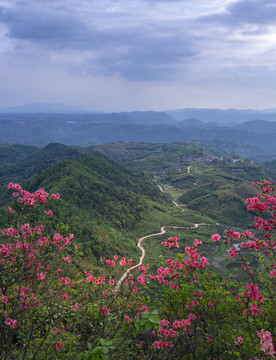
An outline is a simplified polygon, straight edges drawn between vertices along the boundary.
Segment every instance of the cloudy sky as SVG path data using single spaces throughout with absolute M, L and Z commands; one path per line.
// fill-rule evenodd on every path
M 36 102 L 65 103 L 91 109 L 110 111 L 151 110 L 164 110 L 188 107 L 245 108 L 261 109 L 276 107 L 276 0 L 46 0 L 0 0 L 0 107 Z

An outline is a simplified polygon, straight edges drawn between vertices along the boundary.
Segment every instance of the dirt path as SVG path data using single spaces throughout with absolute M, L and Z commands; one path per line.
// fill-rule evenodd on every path
M 156 185 L 159 187 L 160 191 L 164 193 L 164 191 L 162 187 L 158 184 Z
M 141 255 L 138 264 L 135 265 L 126 270 L 119 280 L 118 281 L 114 289 L 114 294 L 116 294 L 119 290 L 122 283 L 126 278 L 130 271 L 142 265 L 144 258 L 146 253 L 144 248 L 142 245 L 143 241 L 148 238 L 165 234 L 166 233 L 165 226 L 161 227 L 161 232 L 148 235 L 145 236 L 138 239 L 137 247 L 140 249 L 142 254 Z M 184 229 L 189 230 L 197 228 L 200 226 L 208 226 L 213 225 L 215 224 L 201 223 L 195 223 L 194 226 L 189 227 L 179 226 L 166 226 L 175 229 Z M 160 189 L 160 191 L 164 192 L 162 188 L 159 184 L 157 184 Z M 174 201 L 173 202 L 175 206 L 180 208 L 178 204 Z M 216 223 L 217 226 L 220 223 Z
M 145 250 L 143 246 L 142 247 L 142 242 L 146 239 L 150 237 L 152 237 L 162 235 L 165 233 L 166 233 L 165 227 L 161 227 L 161 232 L 148 235 L 145 236 L 138 239 L 137 247 L 140 249 L 142 253 L 139 260 L 138 264 L 135 265 L 126 270 L 122 276 L 118 281 L 115 287 L 114 292 L 117 293 L 122 283 L 125 279 L 130 271 L 142 265 L 144 257 L 145 257 Z
M 144 247 L 142 245 L 143 241 L 148 238 L 157 236 L 162 235 L 166 233 L 165 226 L 161 227 L 161 232 L 148 235 L 145 236 L 138 239 L 137 247 L 140 249 L 142 253 L 139 260 L 138 264 L 135 265 L 126 270 L 119 280 L 118 281 L 115 287 L 114 291 L 115 295 L 119 290 L 122 283 L 126 278 L 130 271 L 142 265 L 144 258 L 146 254 Z M 178 226 L 166 226 L 175 229 L 184 229 L 189 230 L 197 228 L 200 226 L 208 226 L 213 225 L 215 224 L 201 223 L 197 223 L 190 227 Z M 219 225 L 218 223 L 215 225 Z

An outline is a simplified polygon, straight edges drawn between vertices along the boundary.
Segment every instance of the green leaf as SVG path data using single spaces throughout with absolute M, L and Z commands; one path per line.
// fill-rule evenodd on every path
M 105 345 L 108 346 L 109 346 L 113 344 L 113 340 L 109 340 L 107 341 L 106 341 Z

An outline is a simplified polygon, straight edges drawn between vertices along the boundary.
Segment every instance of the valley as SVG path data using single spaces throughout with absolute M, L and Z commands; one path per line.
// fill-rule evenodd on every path
M 223 150 L 198 141 L 171 143 L 115 143 L 90 146 L 70 146 L 54 142 L 43 147 L 26 145 L 0 145 L 1 228 L 2 242 L 0 246 L 1 287 L 0 328 L 2 332 L 18 335 L 18 340 L 10 336 L 1 339 L 0 353 L 8 354 L 12 345 L 14 354 L 40 354 L 37 359 L 45 360 L 53 353 L 56 359 L 109 359 L 120 360 L 127 354 L 130 359 L 202 359 L 211 354 L 227 353 L 230 359 L 252 358 L 258 349 L 254 345 L 258 339 L 255 329 L 261 326 L 272 331 L 274 325 L 266 319 L 274 319 L 273 297 L 269 297 L 262 290 L 274 282 L 270 274 L 266 282 L 262 282 L 265 267 L 259 264 L 267 255 L 257 258 L 241 244 L 240 236 L 252 246 L 249 224 L 254 221 L 255 214 L 246 210 L 245 198 L 254 195 L 252 180 L 265 178 L 273 181 L 276 177 L 274 162 L 260 163 L 228 154 Z M 257 309 L 256 300 L 245 299 L 249 288 L 256 287 L 251 282 L 256 272 L 258 276 L 257 280 L 266 302 Z M 256 320 L 244 315 L 244 311 L 261 312 L 265 314 L 258 317 L 258 321 L 266 321 L 265 325 L 256 324 Z M 232 341 L 237 332 L 242 335 L 246 346 L 240 348 Z M 15 193 L 13 202 L 7 184 L 22 194 Z M 206 347 L 206 336 L 215 344 Z M 226 238 L 233 236 L 231 249 Z M 248 321 L 255 332 L 248 330 Z M 167 337 L 170 331 L 176 338 Z M 37 221 L 44 226 L 33 226 Z M 217 241 L 224 233 L 223 241 Z M 184 331 L 178 329 L 184 323 Z M 19 183 L 28 191 L 21 190 Z M 19 225 L 20 216 L 24 224 Z
M 268 178 L 275 178 L 274 172 L 266 166 L 235 156 L 227 155 L 220 149 L 196 141 L 168 144 L 140 143 L 115 143 L 84 147 L 72 147 L 61 144 L 50 144 L 43 148 L 24 145 L 2 145 L 0 149 L 0 174 L 1 200 L 3 205 L 9 197 L 5 186 L 9 182 L 21 183 L 32 189 L 42 187 L 50 191 L 60 191 L 62 201 L 54 211 L 58 218 L 55 223 L 66 223 L 77 238 L 81 239 L 84 254 L 82 262 L 89 262 L 89 267 L 97 266 L 97 259 L 103 254 L 111 256 L 114 252 L 132 259 L 137 263 L 141 256 L 136 245 L 138 239 L 150 237 L 162 227 L 166 227 L 166 234 L 143 242 L 145 254 L 143 261 L 150 264 L 153 268 L 158 266 L 160 253 L 165 256 L 169 253 L 160 244 L 167 237 L 180 237 L 180 252 L 197 238 L 204 243 L 202 247 L 204 254 L 214 259 L 217 253 L 223 254 L 223 249 L 210 250 L 210 235 L 228 226 L 234 225 L 245 230 L 254 217 L 246 211 L 244 199 L 252 194 L 253 190 L 251 183 L 253 179 Z M 233 273 L 233 268 L 228 268 L 227 256 L 221 256 L 214 267 L 220 267 L 227 274 Z M 2 224 L 7 220 L 2 210 Z M 206 224 L 206 227 L 198 227 L 193 224 Z

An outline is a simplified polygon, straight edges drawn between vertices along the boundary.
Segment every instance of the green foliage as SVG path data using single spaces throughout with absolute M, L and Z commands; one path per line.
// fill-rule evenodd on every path
M 133 257 L 137 252 L 136 243 L 130 238 L 129 233 L 135 229 L 140 222 L 150 217 L 151 213 L 168 212 L 167 199 L 149 179 L 145 179 L 142 174 L 135 172 L 108 159 L 99 154 L 94 154 L 90 156 L 84 156 L 78 160 L 66 160 L 53 165 L 38 175 L 30 179 L 27 186 L 32 190 L 41 187 L 53 192 L 61 189 L 62 203 L 52 208 L 56 217 L 55 226 L 60 220 L 69 224 L 72 232 L 79 238 L 84 245 L 84 255 L 89 257 L 93 261 L 104 254 L 113 256 L 115 247 L 118 254 L 128 254 Z
M 240 258 L 246 272 L 249 265 L 253 268 L 254 262 L 248 262 L 248 250 L 255 259 L 255 269 L 249 272 L 251 280 L 245 284 L 223 279 L 208 269 L 208 259 L 200 253 L 202 244 L 196 239 L 193 244 L 179 245 L 180 254 L 176 255 L 173 249 L 166 249 L 170 259 L 163 260 L 156 273 L 149 273 L 147 267 L 143 266 L 129 274 L 129 269 L 116 258 L 117 264 L 102 258 L 100 267 L 93 266 L 88 272 L 79 263 L 80 258 L 67 225 L 52 223 L 44 213 L 43 204 L 53 207 L 53 199 L 47 200 L 48 195 L 43 192 L 41 204 L 34 194 L 30 194 L 20 189 L 23 201 L 14 204 L 9 218 L 14 224 L 1 233 L 3 241 L 0 245 L 0 300 L 0 354 L 3 359 L 14 360 L 48 359 L 65 360 L 119 360 L 126 357 L 131 360 L 160 359 L 177 360 L 226 359 L 270 359 L 274 352 L 272 342 L 275 337 L 275 239 L 272 227 L 264 229 L 270 236 L 263 237 L 267 241 L 256 238 L 248 232 L 242 234 L 232 231 L 227 232 L 225 248 L 229 250 L 238 239 L 248 240 L 249 249 L 241 245 Z M 70 160 L 52 167 L 63 171 L 62 181 L 71 173 L 80 177 L 89 175 L 91 168 Z M 273 217 L 275 197 L 256 195 L 269 206 L 268 215 Z M 227 191 L 227 184 L 219 181 L 212 187 L 216 190 Z M 55 179 L 57 171 L 49 172 L 48 180 Z M 44 226 L 35 226 L 44 217 Z M 28 205 L 30 199 L 36 199 L 36 204 Z M 116 174 L 114 169 L 113 179 L 116 189 Z M 127 268 L 126 279 L 120 277 Z M 264 195 L 273 190 L 264 188 Z M 217 233 L 212 241 L 219 241 Z M 235 257 L 229 251 L 229 259 Z M 125 183 L 132 180 L 126 177 Z M 199 219 L 201 214 L 194 213 Z M 206 235 L 204 227 L 202 236 Z M 18 186 L 11 184 L 13 189 Z M 266 337 L 262 338 L 261 331 Z
M 100 345 L 99 345 L 93 349 L 91 344 L 87 343 L 88 350 L 84 352 L 78 353 L 76 357 L 76 360 L 106 360 L 109 358 L 108 355 L 109 351 L 115 349 L 115 346 L 113 346 L 113 340 L 106 340 L 100 337 L 99 341 Z
M 160 322 L 160 318 L 158 314 L 158 310 L 156 309 L 152 311 L 145 311 L 141 314 L 141 318 L 137 317 L 133 323 L 131 325 L 133 326 L 131 326 L 133 330 L 132 331 L 133 336 L 136 337 L 140 330 L 154 330 L 159 323 Z

